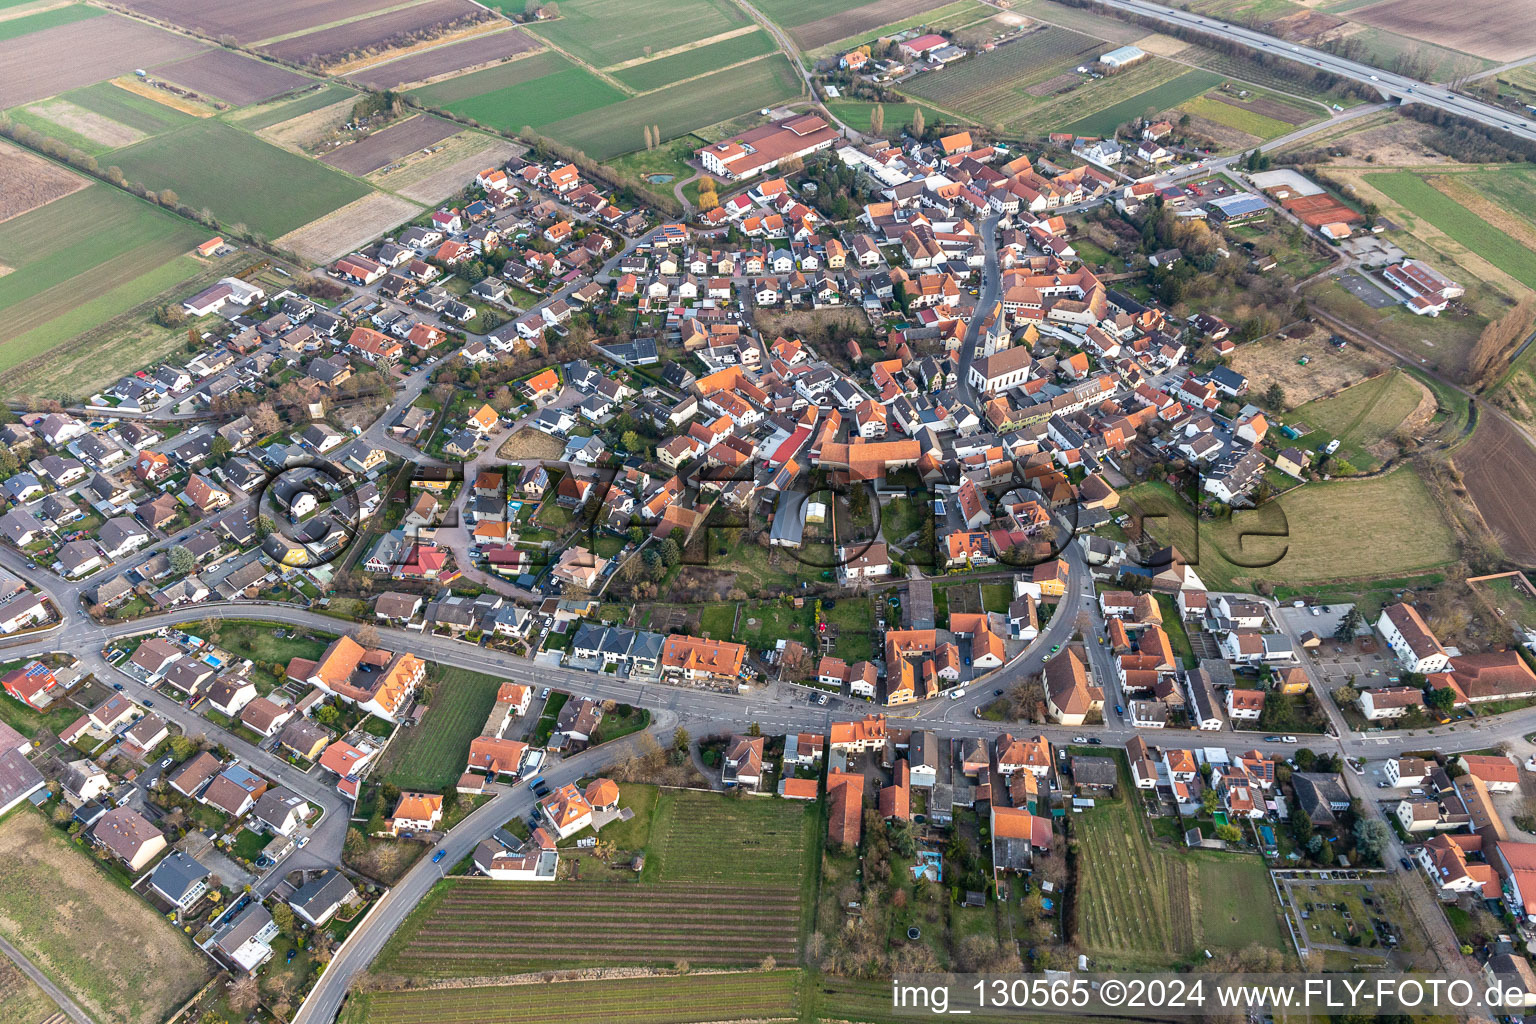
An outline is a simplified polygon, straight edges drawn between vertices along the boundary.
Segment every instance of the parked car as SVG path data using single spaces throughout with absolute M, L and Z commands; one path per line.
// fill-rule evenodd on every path
M 447 851 L 440 849 L 432 856 L 432 863 L 439 863 L 444 857 Z
M 1095 736 L 1088 739 L 1088 743 L 1091 745 L 1101 745 L 1103 741 L 1100 737 Z

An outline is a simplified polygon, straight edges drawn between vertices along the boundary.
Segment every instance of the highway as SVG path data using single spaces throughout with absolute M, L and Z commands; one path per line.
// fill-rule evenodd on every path
M 1209 35 L 1233 39 L 1259 50 L 1325 70 L 1372 87 L 1387 97 L 1434 107 L 1507 131 L 1529 142 L 1536 142 L 1536 123 L 1502 108 L 1461 95 L 1446 88 L 1343 58 L 1324 50 L 1298 45 L 1255 30 L 1143 0 L 1096 0 L 1103 6 L 1140 15 Z

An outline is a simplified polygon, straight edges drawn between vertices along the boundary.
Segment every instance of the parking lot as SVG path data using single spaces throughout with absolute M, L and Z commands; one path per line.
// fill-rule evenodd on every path
M 1359 272 L 1342 275 L 1339 279 L 1340 284 L 1349 292 L 1375 310 L 1395 305 L 1399 301 L 1382 289 L 1382 287 L 1363 277 Z

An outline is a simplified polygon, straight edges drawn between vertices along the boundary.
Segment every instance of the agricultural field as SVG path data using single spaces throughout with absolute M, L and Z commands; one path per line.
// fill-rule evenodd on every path
M 373 11 L 397 5 L 391 0 L 268 0 L 260 5 L 238 4 L 209 5 L 203 0 L 126 0 L 123 6 L 155 19 L 196 31 L 211 37 L 232 36 L 241 43 L 246 44 L 363 16 Z
M 1033 20 L 1078 32 L 1117 45 L 1133 43 L 1143 38 L 1148 33 L 1145 28 L 1082 8 L 1070 7 L 1048 0 L 1015 0 L 1010 10 L 1013 14 L 1022 15 Z
M 113 160 L 130 180 L 137 180 L 154 189 L 172 189 L 183 202 L 195 208 L 210 208 L 222 223 L 241 224 L 272 239 L 327 214 L 367 194 L 367 186 L 323 165 L 272 146 L 250 134 L 213 120 L 194 123 L 115 153 Z
M 498 883 L 477 879 L 451 879 L 439 884 L 389 940 L 376 969 L 381 973 L 420 978 L 490 977 L 535 971 L 589 967 L 670 966 L 682 958 L 697 968 L 753 967 L 769 954 L 788 964 L 797 960 L 800 885 L 665 883 L 636 886 L 613 882 Z
M 1119 125 L 1140 116 L 1149 110 L 1164 110 L 1176 106 L 1216 85 L 1220 78 L 1209 71 L 1188 71 L 1106 106 L 1102 107 L 1058 129 L 1084 135 L 1106 136 L 1112 134 Z M 1122 94 L 1124 89 L 1113 86 L 1109 89 L 1083 89 L 1081 93 L 1093 92 L 1100 102 Z M 1060 117 L 1064 112 L 1058 108 L 1050 113 Z M 1113 79 L 1106 79 L 1094 85 L 1101 86 Z M 1112 80 L 1118 82 L 1124 75 Z
M 604 865 L 584 858 L 579 874 L 600 880 L 510 884 L 451 878 L 438 885 L 387 943 L 376 969 L 380 974 L 438 978 L 487 976 L 589 966 L 669 966 L 683 958 L 696 967 L 749 967 L 771 954 L 784 964 L 797 960 L 803 897 L 820 817 L 815 808 L 776 800 L 731 800 L 716 794 L 669 790 L 658 795 L 653 812 L 640 799 L 630 804 L 638 814 L 614 833 L 618 845 L 643 844 L 646 862 L 639 882 L 602 880 Z
M 273 41 L 260 44 L 260 48 L 279 59 L 319 69 L 349 61 L 377 50 L 384 42 L 413 33 L 431 34 L 445 30 L 449 25 L 468 18 L 490 18 L 481 8 L 467 0 L 427 0 L 421 3 L 387 11 L 365 19 L 327 27 L 299 35 L 285 35 Z
M 94 184 L 0 224 L 0 264 L 12 269 L 0 279 L 0 369 L 5 372 L 47 352 L 77 334 L 115 316 L 196 274 L 200 264 L 187 253 L 206 237 L 206 232 L 142 201 L 101 184 Z
M 1297 584 L 1317 583 L 1337 579 L 1403 575 L 1448 564 L 1459 555 L 1454 535 L 1424 483 L 1410 466 L 1377 478 L 1310 483 L 1257 510 L 1237 513 L 1230 520 L 1196 522 L 1188 507 L 1163 483 L 1145 483 L 1132 488 L 1127 495 L 1147 518 L 1147 529 L 1158 541 L 1176 546 L 1211 589 L 1233 589 L 1237 581 L 1269 581 Z
M 1521 434 L 1501 418 L 1484 415 L 1470 439 L 1457 453 L 1454 460 L 1480 513 L 1494 533 L 1506 558 L 1523 565 L 1536 562 L 1536 523 L 1528 512 L 1536 498 L 1536 464 L 1528 444 Z
M 1471 18 L 1467 9 L 1428 0 L 1386 0 L 1349 11 L 1349 20 L 1381 28 L 1422 41 L 1502 63 L 1536 54 L 1536 25 L 1524 0 L 1481 0 Z
M 682 136 L 736 114 L 785 101 L 800 94 L 800 80 L 784 56 L 772 54 L 736 68 L 699 78 L 675 87 L 663 89 L 545 124 L 541 132 L 568 144 L 601 161 L 643 148 L 643 125 L 659 124 L 663 140 Z
M 1074 833 L 1082 848 L 1075 898 L 1078 942 L 1100 964 L 1145 968 L 1164 966 L 1187 958 L 1203 948 L 1240 949 L 1253 945 L 1278 949 L 1284 940 L 1269 891 L 1264 862 L 1256 855 L 1200 853 L 1153 846 L 1137 809 L 1123 796 L 1117 800 L 1100 799 L 1097 807 L 1071 817 Z M 1136 791 L 1122 784 L 1122 793 Z
M 189 115 L 108 82 L 102 82 L 12 110 L 8 114 L 19 122 L 88 154 L 99 155 L 133 144 L 193 120 Z
M 624 99 L 624 94 L 597 76 L 571 63 L 558 53 L 546 52 L 446 81 L 413 92 L 414 97 L 425 105 L 443 108 L 496 129 L 517 132 L 526 124 L 540 130 L 549 123 L 607 106 Z
M 1417 218 L 1421 218 L 1467 250 L 1474 252 L 1525 287 L 1536 290 L 1536 252 L 1427 181 L 1423 175 L 1404 170 L 1367 174 L 1366 181 Z M 1404 226 L 1413 232 L 1415 225 L 1411 222 Z
M 0 961 L 0 1024 L 37 1024 L 48 1020 L 60 1010 L 53 1001 L 13 963 L 7 959 Z
M 275 239 L 275 244 L 316 262 L 328 262 L 364 245 L 371 240 L 418 215 L 422 208 L 400 197 L 382 192 L 372 192 L 362 198 Z M 475 172 L 458 178 L 460 185 Z
M 192 55 L 206 49 L 206 44 L 114 14 L 104 14 L 84 20 L 44 28 L 11 38 L 0 39 L 0 67 L 6 68 L 5 106 L 24 104 L 131 72 L 136 68 L 152 66 Z
M 364 138 L 331 151 L 321 158 L 323 162 L 354 175 L 362 176 L 374 172 L 407 155 L 429 147 L 461 131 L 459 124 L 430 115 L 417 115 L 370 134 Z
M 433 48 L 374 65 L 347 75 L 347 79 L 375 89 L 396 89 L 403 85 L 428 81 L 485 65 L 500 62 L 534 49 L 540 44 L 518 28 L 478 34 L 463 41 Z
M 86 187 L 89 183 L 83 177 L 8 143 L 0 142 L 0 180 L 6 181 L 7 188 L 0 196 L 0 224 Z M 15 268 L 7 267 L 6 273 Z
M 752 24 L 743 10 L 727 0 L 564 0 L 559 5 L 560 18 L 533 24 L 534 32 L 577 59 L 598 68 L 666 52 L 730 32 Z
M 282 67 L 244 56 L 225 49 L 216 49 L 154 69 L 154 75 L 203 95 L 240 107 L 269 100 L 284 93 L 313 84 L 312 79 Z
M 861 35 L 883 27 L 917 18 L 934 9 L 949 4 L 952 0 L 874 0 L 859 6 L 838 11 L 828 16 L 796 25 L 790 33 L 796 43 L 803 49 L 814 50 L 847 38 Z
M 612 76 L 625 85 L 639 92 L 654 90 L 681 80 L 717 70 L 774 52 L 778 47 L 767 31 L 753 30 L 721 41 L 691 48 L 668 57 L 656 58 L 615 71 Z
M 381 188 L 397 192 L 408 199 L 423 203 L 431 203 L 457 192 L 483 168 L 503 164 L 509 157 L 523 153 L 526 148 L 514 143 L 473 132 L 466 132 L 445 141 L 432 155 L 413 154 L 373 174 L 369 179 Z
M 39 813 L 27 806 L 10 814 L 0 825 L 0 932 L 95 1018 L 133 1024 L 158 1024 L 204 984 L 212 964 L 149 905 L 112 878 L 59 830 L 49 827 Z
M 570 1024 L 607 1024 L 619 1018 L 628 1024 L 683 1024 L 740 1019 L 764 1020 L 796 1018 L 802 977 L 799 971 L 785 970 L 763 973 L 731 973 L 562 982 L 532 986 L 468 988 L 451 991 L 355 992 L 348 1000 L 339 1020 L 344 1024 L 538 1024 L 555 1019 Z
M 1268 140 L 1291 132 L 1298 126 L 1321 116 L 1322 112 L 1317 110 L 1310 112 L 1262 96 L 1245 101 L 1221 92 L 1214 91 L 1183 103 L 1176 109 L 1236 130 L 1254 138 Z
M 864 0 L 765 0 L 754 5 L 760 12 L 780 26 L 793 27 L 805 24 L 862 6 Z
M 454 782 L 463 774 L 471 741 L 479 735 L 492 708 L 502 679 L 466 670 L 430 664 L 427 684 L 432 689 L 432 698 L 422 722 L 397 736 L 386 751 L 383 762 L 375 772 L 377 777 L 400 788 L 437 792 Z
M 1059 28 L 1048 27 L 986 53 L 978 54 L 942 71 L 927 74 L 905 84 L 904 92 L 982 123 L 1000 125 L 1012 122 L 1024 110 L 1041 99 L 1029 89 L 1068 73 L 1105 45 L 1095 38 Z
M 1252 58 L 1219 52 L 1196 45 L 1188 45 L 1172 55 L 1179 61 L 1221 74 L 1230 78 L 1279 93 L 1347 107 L 1359 104 L 1361 100 L 1357 97 L 1336 95 L 1329 89 L 1304 77 L 1299 65 L 1284 61 L 1277 67 L 1267 66 Z
M 356 96 L 355 91 L 336 84 L 328 84 L 296 98 L 267 103 L 238 111 L 225 115 L 224 119 L 253 131 L 263 131 L 280 124 L 339 103 Z
M 99 9 L 80 4 L 69 4 L 30 14 L 26 14 L 0 21 L 0 40 L 12 39 L 35 32 L 101 16 L 104 12 Z

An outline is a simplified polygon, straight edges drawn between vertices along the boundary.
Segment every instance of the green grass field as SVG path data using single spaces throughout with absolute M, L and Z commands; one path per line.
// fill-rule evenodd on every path
M 730 973 L 675 977 L 646 977 L 618 980 L 565 982 L 541 985 L 440 991 L 357 993 L 350 997 L 340 1019 L 342 1024 L 526 1024 L 537 1024 L 556 1019 L 569 1024 L 607 1024 L 618 1019 L 630 1024 L 678 1024 L 733 1019 L 794 1019 L 798 1014 L 798 994 L 802 978 L 799 971 L 785 970 L 766 973 Z
M 102 10 L 81 4 L 72 4 L 45 11 L 16 17 L 0 22 L 0 41 L 16 38 L 39 31 L 96 17 L 104 13 Z
M 1185 102 L 1178 109 L 1185 112 L 1263 139 L 1274 138 L 1294 130 L 1294 126 L 1280 120 L 1206 96 L 1201 96 Z
M 1474 186 L 1503 209 L 1518 216 L 1536 227 L 1536 169 L 1523 165 L 1511 164 L 1489 169 L 1470 172 L 1461 175 L 1460 179 Z
M 1365 180 L 1416 216 L 1421 217 L 1460 244 L 1473 251 L 1528 287 L 1536 288 L 1536 253 L 1434 188 L 1419 175 L 1409 171 L 1393 171 L 1368 174 Z
M 567 0 L 559 4 L 560 19 L 531 25 L 532 31 L 564 50 L 598 68 L 660 52 L 719 35 L 750 23 L 746 13 L 727 0 Z
M 62 98 L 149 135 L 159 134 L 194 120 L 192 116 L 116 86 L 109 82 L 103 82 L 64 94 Z
M 403 789 L 416 789 L 436 792 L 458 779 L 464 772 L 471 741 L 479 735 L 494 704 L 497 691 L 503 679 L 456 668 L 430 665 L 428 676 L 433 698 L 421 723 L 400 733 L 392 743 L 379 773 L 383 780 Z
M 412 94 L 424 104 L 440 107 L 498 129 L 515 132 L 528 125 L 540 130 L 549 123 L 609 105 L 624 99 L 624 94 L 601 79 L 557 54 L 549 51 L 420 89 Z
M 692 791 L 669 791 L 662 794 L 656 808 L 643 880 L 660 882 L 735 883 L 798 883 L 807 871 L 806 857 L 815 844 L 815 833 L 821 821 L 815 806 L 774 799 L 731 800 Z
M 785 58 L 778 54 L 758 59 L 740 67 L 699 78 L 682 85 L 631 98 L 543 125 L 543 133 L 586 152 L 592 159 L 607 160 L 644 147 L 643 125 L 660 125 L 662 139 L 674 138 L 726 119 L 786 100 L 799 94 L 799 79 Z
M 0 279 L 0 371 L 10 369 L 49 350 L 82 331 L 195 274 L 198 264 L 185 254 L 208 233 L 104 184 L 93 185 L 0 225 L 0 263 L 14 269 Z
M 613 77 L 639 92 L 654 90 L 683 79 L 714 71 L 753 58 L 774 52 L 777 47 L 772 37 L 762 30 L 756 31 L 692 49 L 672 56 L 653 60 L 614 72 Z
M 1142 115 L 1149 109 L 1163 111 L 1179 105 L 1219 83 L 1223 77 L 1212 72 L 1192 70 L 1145 91 L 1139 92 L 1104 107 L 1067 125 L 1058 126 L 1058 130 L 1087 135 L 1103 136 L 1111 134 L 1119 125 Z M 1115 80 L 1105 79 L 1099 85 Z M 1113 93 L 1114 89 L 1101 91 Z
M 1336 438 L 1342 442 L 1335 457 L 1349 462 L 1358 469 L 1368 471 L 1375 468 L 1381 461 L 1368 447 L 1390 439 L 1397 428 L 1418 405 L 1422 392 L 1412 379 L 1395 369 L 1331 397 L 1307 403 L 1287 414 L 1287 422 L 1302 423 L 1311 428 L 1311 432 L 1296 439 L 1294 444 L 1305 450 L 1315 450 Z
M 183 203 L 195 208 L 210 208 L 222 224 L 240 224 L 273 239 L 366 195 L 368 186 L 327 166 L 269 144 L 250 134 L 216 120 L 199 121 L 118 151 L 111 160 L 130 178 L 155 189 L 173 189 Z
M 929 106 L 916 103 L 883 103 L 885 134 L 894 136 L 903 127 L 911 124 L 914 112 L 922 111 L 926 125 L 933 126 L 946 123 L 950 118 Z M 828 101 L 827 106 L 834 115 L 855 130 L 862 132 L 871 132 L 871 118 L 876 104 L 867 101 L 839 99 Z
M 1283 941 L 1263 861 L 1254 855 L 1202 853 L 1152 846 L 1137 808 L 1124 797 L 1116 801 L 1100 800 L 1097 807 L 1070 817 L 1082 849 L 1076 895 L 1078 939 L 1101 966 L 1153 967 L 1185 959 L 1204 948 L 1240 949 L 1252 944 L 1278 948 Z M 1122 793 L 1130 792 L 1126 770 L 1122 764 Z
M 781 26 L 792 27 L 831 16 L 864 4 L 868 0 L 765 0 L 754 5 L 768 18 Z
M 1458 556 L 1455 539 L 1427 489 L 1412 468 L 1401 468 L 1376 479 L 1311 483 L 1255 511 L 1239 513 L 1231 520 L 1200 522 L 1197 536 L 1195 517 L 1164 483 L 1144 483 L 1125 493 L 1146 514 L 1167 517 L 1147 520 L 1148 531 L 1161 542 L 1174 544 L 1211 589 L 1232 589 L 1236 580 L 1266 580 L 1297 585 L 1343 579 L 1401 575 L 1449 563 Z

